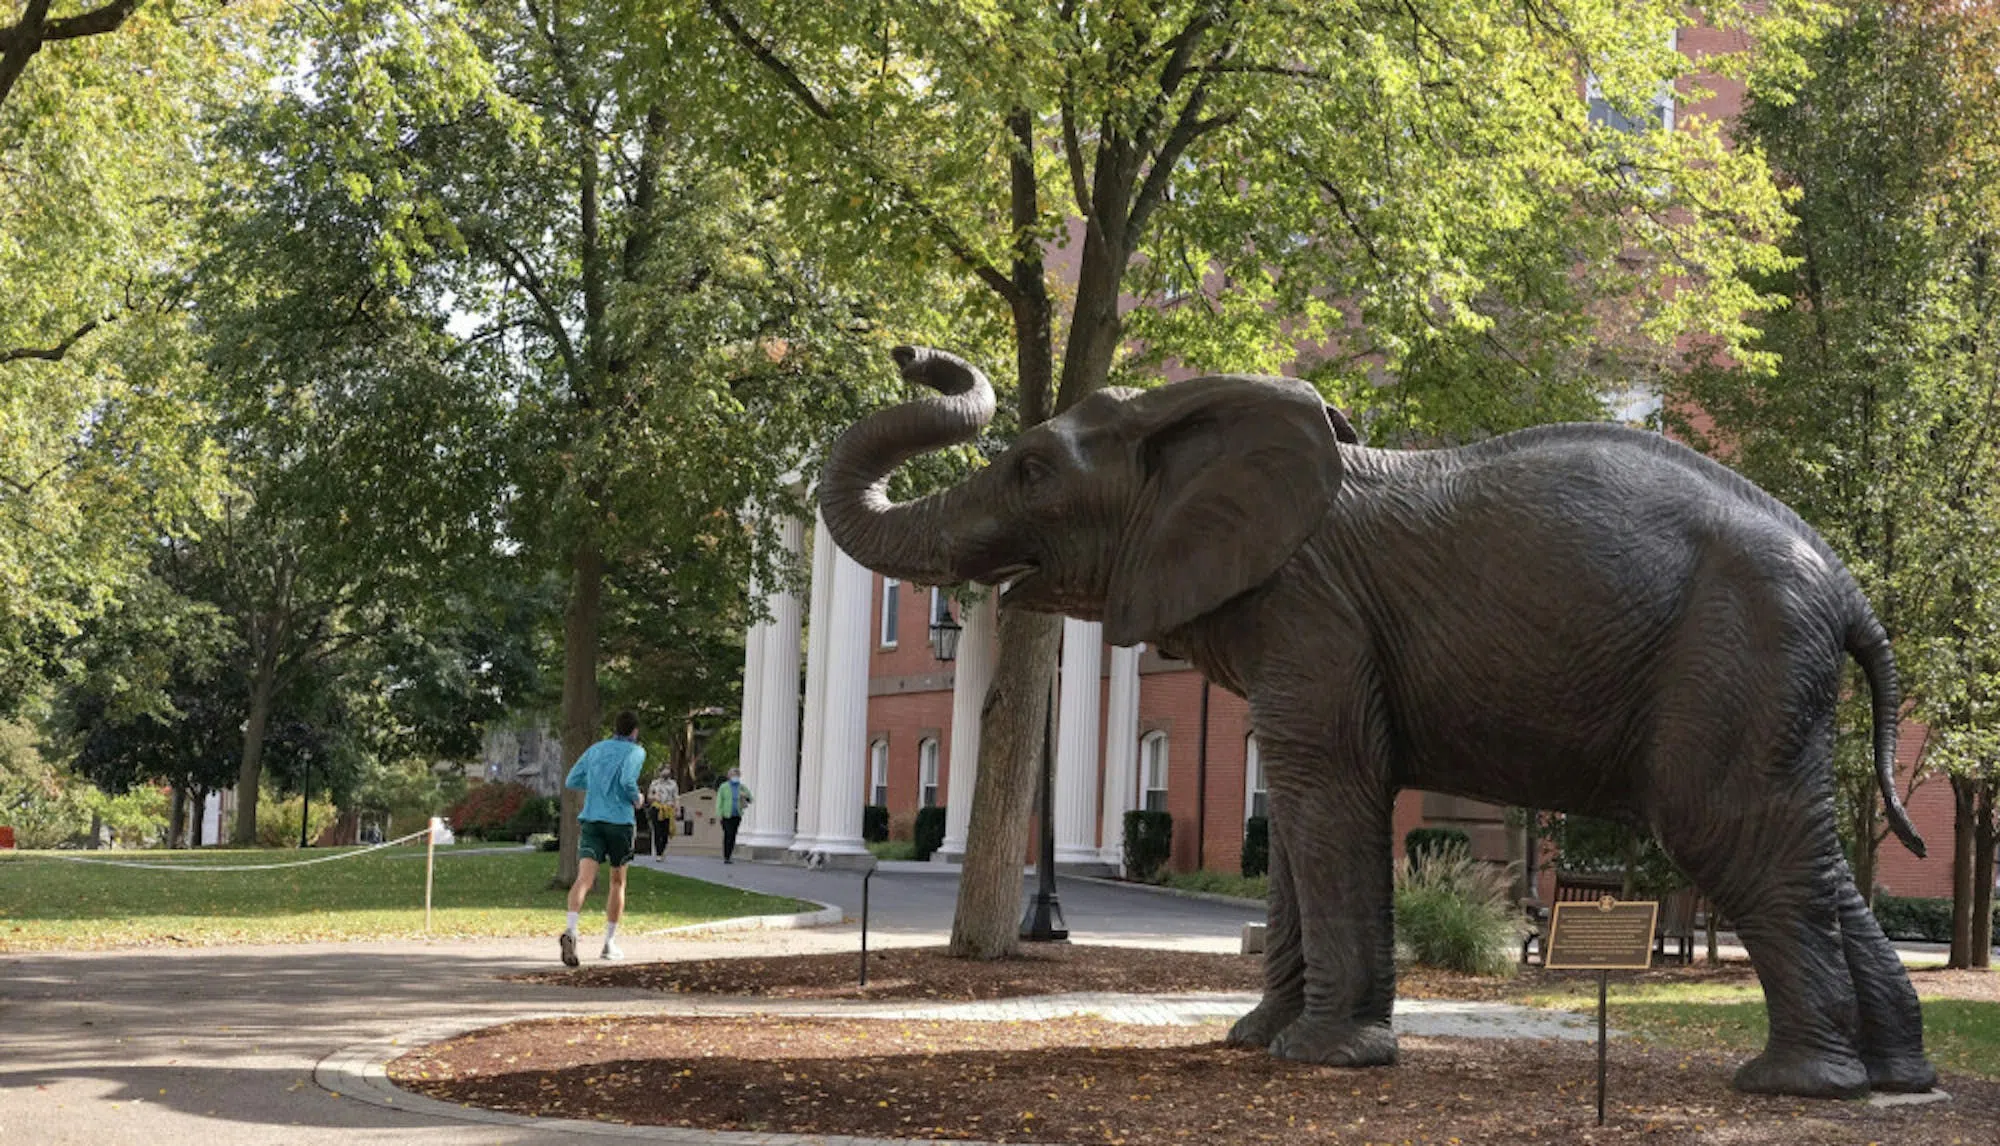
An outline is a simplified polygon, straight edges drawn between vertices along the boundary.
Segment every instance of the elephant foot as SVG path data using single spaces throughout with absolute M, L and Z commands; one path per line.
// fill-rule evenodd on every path
M 1870 1089 L 1869 1071 L 1856 1056 L 1768 1046 L 1765 1051 L 1742 1066 L 1733 1079 L 1734 1088 L 1745 1093 L 1843 1099 L 1866 1096 Z
M 1308 1015 L 1301 1016 L 1283 1029 L 1270 1044 L 1270 1053 L 1277 1058 L 1336 1066 L 1361 1067 L 1394 1065 L 1397 1060 L 1397 1039 L 1388 1025 L 1356 1025 L 1350 1020 Z
M 1281 1032 L 1295 1021 L 1303 1010 L 1303 999 L 1296 997 L 1275 997 L 1267 993 L 1257 1006 L 1232 1026 L 1226 1039 L 1228 1045 L 1268 1048 Z
M 1866 1064 L 1869 1085 L 1873 1090 L 1896 1093 L 1922 1093 L 1934 1089 L 1937 1081 L 1937 1071 L 1922 1053 L 1888 1058 L 1868 1057 Z

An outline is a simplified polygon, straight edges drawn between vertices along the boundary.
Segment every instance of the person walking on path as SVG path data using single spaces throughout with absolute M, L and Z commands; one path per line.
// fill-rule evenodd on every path
M 627 868 L 633 856 L 636 825 L 634 812 L 643 802 L 637 783 L 646 753 L 636 742 L 637 718 L 631 711 L 622 711 L 616 718 L 613 737 L 592 745 L 577 760 L 565 779 L 565 788 L 585 790 L 585 802 L 579 816 L 578 873 L 568 895 L 567 927 L 560 938 L 561 960 L 568 967 L 577 967 L 576 945 L 580 910 L 594 884 L 600 863 L 611 867 L 606 904 L 606 931 L 601 957 L 608 960 L 624 957 L 614 939 L 624 906 Z
M 723 830 L 722 852 L 725 865 L 733 862 L 733 852 L 744 809 L 752 802 L 752 793 L 740 780 L 740 769 L 732 768 L 729 772 L 727 781 L 717 789 L 715 801 L 715 808 Z
M 663 768 L 650 784 L 647 791 L 650 837 L 653 856 L 657 858 L 663 854 L 677 825 L 678 786 L 668 769 Z

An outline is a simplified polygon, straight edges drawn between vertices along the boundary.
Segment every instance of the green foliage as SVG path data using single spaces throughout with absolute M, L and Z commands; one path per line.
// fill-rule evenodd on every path
M 913 842 L 908 840 L 897 840 L 885 840 L 869 842 L 866 845 L 870 853 L 879 861 L 906 861 L 915 859 L 915 847 Z
M 144 871 L 66 863 L 0 854 L 0 952 L 160 944 L 172 935 L 179 944 L 308 942 L 420 938 L 424 933 L 425 849 L 421 840 L 412 845 L 381 849 L 363 857 L 301 867 L 252 872 Z M 539 853 L 455 854 L 452 848 L 437 850 L 431 937 L 547 936 L 560 927 L 566 890 L 547 888 L 552 859 Z M 636 931 L 735 917 L 811 910 L 801 902 L 678 877 L 634 865 L 627 878 L 626 927 Z M 206 851 L 176 854 L 173 861 L 193 867 L 274 862 L 284 856 L 264 851 Z M 589 903 L 600 909 L 606 881 L 601 879 Z
M 1257 877 L 1266 875 L 1269 867 L 1269 821 L 1267 817 L 1253 816 L 1246 820 L 1241 853 L 1240 872 L 1245 877 Z
M 1131 810 L 1124 814 L 1123 862 L 1127 878 L 1141 882 L 1155 882 L 1171 855 L 1172 845 L 1173 821 L 1170 813 L 1163 811 Z
M 925 862 L 943 844 L 946 824 L 946 809 L 942 806 L 919 808 L 915 815 L 912 837 L 913 859 Z
M 264 848 L 298 848 L 300 839 L 301 815 L 310 815 L 306 827 L 306 837 L 309 843 L 317 841 L 322 833 L 333 826 L 339 820 L 339 811 L 331 801 L 313 800 L 308 813 L 303 798 L 295 795 L 278 801 L 275 793 L 267 793 L 264 802 L 270 814 L 260 818 L 257 827 L 257 845 Z
M 1244 876 L 1206 869 L 1189 872 L 1169 872 L 1161 875 L 1159 883 L 1178 890 L 1246 899 L 1266 900 L 1269 888 L 1268 875 Z
M 862 837 L 865 842 L 874 843 L 887 841 L 889 837 L 889 809 L 883 805 L 865 805 L 864 810 Z
M 1588 816 L 1542 812 L 1535 830 L 1538 839 L 1554 845 L 1554 864 L 1558 869 L 1583 873 L 1622 875 L 1630 882 L 1633 895 L 1654 897 L 1690 884 L 1648 831 L 1623 824 Z
M 1460 829 L 1419 827 L 1407 832 L 1404 841 L 1404 854 L 1413 866 L 1420 867 L 1432 857 L 1451 850 L 1470 853 L 1471 841 L 1468 834 Z
M 88 787 L 46 760 L 32 724 L 18 719 L 0 723 L 0 822 L 15 828 L 17 848 L 49 848 L 69 845 L 87 835 L 90 819 Z
M 1884 932 L 1890 939 L 1947 943 L 1952 941 L 1953 900 L 1945 898 L 1905 897 L 1882 894 L 1876 896 L 1872 910 Z M 1995 907 L 1996 933 L 2000 935 L 2000 907 Z
M 1514 951 L 1520 940 L 1524 923 L 1509 897 L 1509 875 L 1502 869 L 1476 861 L 1462 847 L 1446 846 L 1417 863 L 1407 856 L 1397 866 L 1394 891 L 1395 935 L 1399 961 L 1470 974 L 1506 977 L 1516 970 Z

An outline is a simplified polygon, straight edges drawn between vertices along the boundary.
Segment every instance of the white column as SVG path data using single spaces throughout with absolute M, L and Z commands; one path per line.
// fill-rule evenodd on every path
M 994 672 L 997 590 L 985 589 L 985 599 L 965 611 L 954 675 L 951 734 L 949 748 L 945 839 L 933 858 L 945 862 L 956 862 L 963 857 L 976 784 L 984 699 Z
M 738 768 L 748 777 L 754 772 L 761 748 L 764 676 L 763 668 L 769 623 L 760 621 L 750 627 L 745 636 L 745 665 L 743 675 Z M 750 589 L 753 598 L 760 593 L 754 580 Z
M 1140 688 L 1139 661 L 1144 646 L 1113 647 L 1107 705 L 1102 837 L 1102 860 L 1109 864 L 1122 865 L 1123 814 L 1136 806 L 1136 795 Z
M 765 634 L 759 714 L 760 731 L 754 770 L 746 769 L 743 777 L 753 794 L 740 842 L 745 847 L 782 848 L 789 845 L 793 836 L 798 757 L 800 688 L 799 677 L 801 614 L 799 596 L 788 589 L 769 594 L 764 600 L 772 618 Z M 804 521 L 788 515 L 778 523 L 777 542 L 786 566 L 791 567 L 804 556 Z
M 807 664 L 801 763 L 798 792 L 797 825 L 791 848 L 794 853 L 808 852 L 820 833 L 819 816 L 819 794 L 823 779 L 825 731 L 825 687 L 830 646 L 832 597 L 837 551 L 823 518 L 817 515 L 813 543 L 811 599 L 807 633 Z
M 862 838 L 864 787 L 866 779 L 868 689 L 873 575 L 845 553 L 836 554 L 825 693 L 822 775 L 818 809 L 819 831 L 812 850 L 829 855 L 867 854 Z
M 1068 618 L 1064 621 L 1060 702 L 1057 729 L 1054 810 L 1056 836 L 1055 857 L 1058 863 L 1100 863 L 1100 853 L 1096 843 L 1102 635 L 1102 624 Z

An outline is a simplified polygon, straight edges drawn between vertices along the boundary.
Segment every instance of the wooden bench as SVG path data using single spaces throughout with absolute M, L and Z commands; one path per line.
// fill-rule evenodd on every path
M 1554 903 L 1594 903 L 1607 894 L 1616 898 L 1621 895 L 1624 885 L 1623 876 L 1612 874 L 1578 873 L 1557 871 L 1553 899 Z M 1529 928 L 1523 939 L 1520 961 L 1524 965 L 1531 964 L 1530 951 L 1534 948 L 1536 962 L 1542 957 L 1545 937 L 1552 918 L 1552 909 L 1533 896 L 1522 901 Z
M 1683 964 L 1692 964 L 1696 914 L 1701 900 L 1694 888 L 1684 887 L 1672 891 L 1660 898 L 1654 941 L 1656 957 L 1663 961 L 1668 958 L 1666 946 L 1670 938 L 1678 944 L 1672 958 Z M 1594 903 L 1604 896 L 1622 897 L 1623 877 L 1616 874 L 1557 872 L 1553 899 L 1555 903 Z M 1530 928 L 1523 938 L 1520 961 L 1524 965 L 1539 961 L 1552 913 L 1551 908 L 1533 897 L 1521 901 Z

